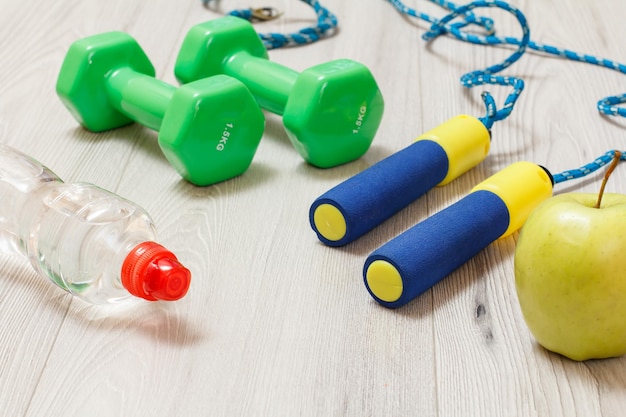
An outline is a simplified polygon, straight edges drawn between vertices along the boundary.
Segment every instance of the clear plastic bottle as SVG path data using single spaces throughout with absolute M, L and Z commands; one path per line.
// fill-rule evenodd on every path
M 0 144 L 0 250 L 16 252 L 26 255 L 37 272 L 68 292 L 94 304 L 116 303 L 135 297 L 151 300 L 177 300 L 185 295 L 189 286 L 191 275 L 188 269 L 181 265 L 174 254 L 156 242 L 156 230 L 150 216 L 139 206 L 119 196 L 88 183 L 65 183 L 49 169 L 30 157 L 10 147 Z

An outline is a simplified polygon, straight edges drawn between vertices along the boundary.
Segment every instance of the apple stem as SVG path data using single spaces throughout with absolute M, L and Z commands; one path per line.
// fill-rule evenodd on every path
M 594 207 L 599 209 L 601 204 L 602 199 L 607 181 L 619 162 L 621 157 L 621 152 L 615 149 L 613 159 L 611 163 L 606 172 L 602 182 L 597 201 Z

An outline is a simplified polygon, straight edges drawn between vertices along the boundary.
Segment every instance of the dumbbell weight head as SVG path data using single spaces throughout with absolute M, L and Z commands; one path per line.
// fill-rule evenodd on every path
M 348 59 L 340 59 L 312 67 L 299 74 L 267 60 L 267 53 L 257 33 L 249 22 L 235 17 L 225 17 L 200 24 L 191 28 L 184 40 L 178 55 L 175 68 L 176 77 L 184 83 L 221 73 L 226 73 L 237 78 L 249 87 L 261 106 L 283 115 L 283 123 L 294 146 L 305 160 L 315 166 L 326 168 L 354 160 L 363 155 L 369 148 L 382 118 L 384 102 L 375 80 L 370 71 L 364 65 Z M 282 91 L 272 92 L 272 87 Z
M 144 52 L 133 38 L 123 32 L 109 32 L 77 41 L 70 47 L 59 74 L 57 92 L 62 101 L 78 121 L 89 130 L 98 132 L 122 126 L 132 122 L 131 113 L 148 126 L 159 129 L 159 144 L 165 156 L 183 178 L 197 185 L 208 185 L 228 179 L 243 173 L 250 165 L 262 135 L 265 122 L 263 114 L 252 95 L 242 83 L 230 77 L 221 75 L 200 80 L 177 88 L 142 76 L 154 77 L 154 69 Z M 127 93 L 112 86 L 109 77 L 121 69 L 133 71 L 140 75 L 136 80 L 131 73 L 128 85 L 141 82 L 146 90 L 154 89 L 152 96 L 164 95 L 164 110 L 159 114 L 149 114 L 158 110 L 150 109 L 149 98 L 134 97 L 124 100 L 119 97 Z M 122 111 L 119 107 L 127 107 L 128 112 Z M 115 99 L 124 103 L 114 104 Z
M 180 48 L 174 70 L 176 78 L 182 83 L 188 83 L 200 79 L 223 73 L 225 61 L 234 53 L 245 51 L 252 56 L 269 60 L 267 51 L 258 34 L 249 22 L 240 18 L 227 16 L 192 26 L 187 33 Z
M 78 122 L 90 131 L 99 132 L 130 124 L 134 121 L 122 113 L 113 106 L 109 100 L 105 80 L 108 74 L 117 68 L 129 68 L 139 73 L 154 77 L 155 73 L 154 67 L 142 49 L 133 38 L 120 32 L 112 32 L 88 37 L 75 41 L 68 50 L 62 65 L 57 81 L 56 90 L 61 100 Z
M 367 152 L 374 138 L 382 117 L 384 105 L 382 96 L 374 79 L 368 69 L 355 61 L 340 59 L 311 67 L 303 71 L 297 79 L 289 96 L 283 116 L 283 124 L 293 145 L 306 161 L 320 168 L 330 168 L 357 159 Z
M 265 118 L 255 100 L 245 86 L 233 78 L 219 75 L 182 86 L 175 91 L 171 104 L 164 116 L 158 139 L 160 147 L 170 163 L 182 177 L 197 185 L 209 185 L 232 178 L 241 174 L 249 168 L 255 154 L 264 130 Z

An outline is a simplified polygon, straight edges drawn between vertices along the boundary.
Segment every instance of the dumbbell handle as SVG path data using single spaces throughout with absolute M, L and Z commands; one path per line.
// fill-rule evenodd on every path
M 109 103 L 119 111 L 135 121 L 149 128 L 159 131 L 167 108 L 172 100 L 176 87 L 153 77 L 139 73 L 129 68 L 123 68 L 113 71 L 107 78 L 106 83 Z
M 274 113 L 281 115 L 283 114 L 290 93 L 299 75 L 298 72 L 282 65 L 272 62 L 265 58 L 257 57 L 245 51 L 241 51 L 232 55 L 229 59 L 224 61 L 223 66 L 223 73 L 239 80 L 246 86 L 257 100 L 260 106 Z
M 421 136 L 410 146 L 382 160 L 329 190 L 314 201 L 309 212 L 310 224 L 320 240 L 330 246 L 342 246 L 355 240 L 386 220 L 437 185 L 446 184 L 482 161 L 487 155 L 490 143 L 489 131 L 478 119 L 465 115 L 458 115 Z
M 521 227 L 532 210 L 552 194 L 552 177 L 543 168 L 528 162 L 517 162 L 479 184 L 463 199 L 421 222 L 377 249 L 366 260 L 363 273 L 366 287 L 374 299 L 384 306 L 392 308 L 399 307 L 414 299 L 437 283 L 498 238 L 509 235 Z

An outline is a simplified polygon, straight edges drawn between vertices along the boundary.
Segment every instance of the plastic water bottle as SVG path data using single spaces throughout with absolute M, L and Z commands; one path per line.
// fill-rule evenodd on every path
M 139 206 L 119 196 L 88 183 L 65 183 L 49 169 L 30 157 L 10 147 L 0 144 L 0 251 L 17 252 L 27 256 L 35 270 L 42 276 L 48 277 L 53 283 L 72 294 L 94 304 L 116 303 L 137 297 L 152 301 L 159 300 L 173 301 L 182 298 L 188 290 L 191 276 L 189 270 L 179 263 L 174 254 L 156 242 L 156 229 L 150 216 Z

